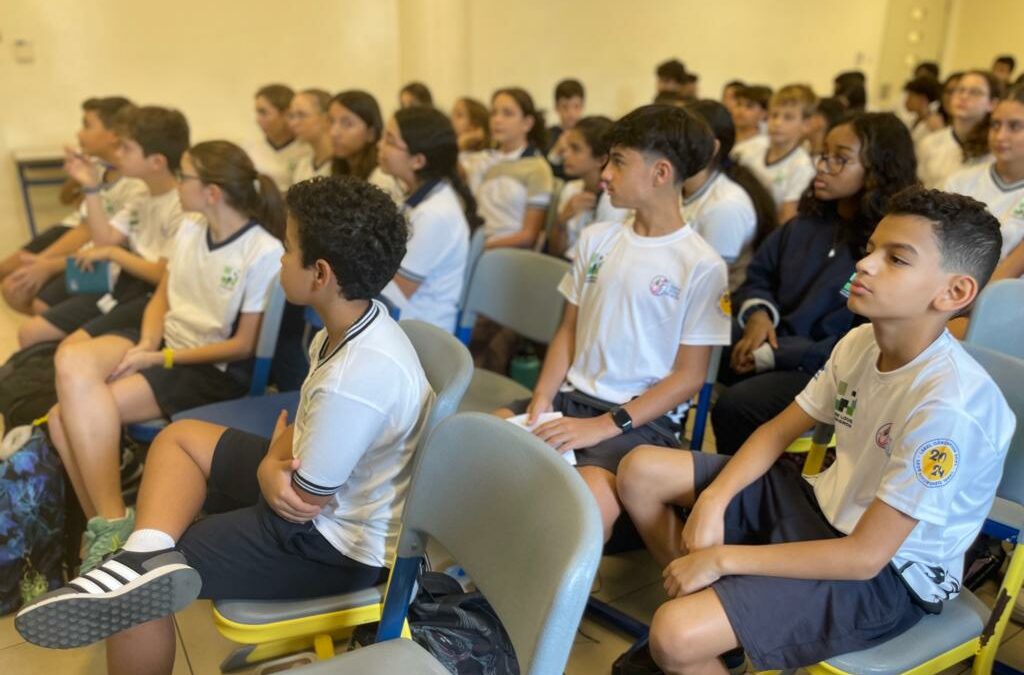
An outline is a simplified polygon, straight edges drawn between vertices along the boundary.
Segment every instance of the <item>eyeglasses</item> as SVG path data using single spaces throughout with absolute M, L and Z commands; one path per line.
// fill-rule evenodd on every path
M 958 87 L 952 88 L 952 96 L 960 95 L 971 98 L 979 98 L 988 96 L 989 92 L 983 89 L 978 88 Z
M 187 174 L 183 172 L 179 169 L 180 170 L 175 171 L 175 175 L 176 179 L 180 182 L 187 180 L 196 180 L 201 182 L 203 180 L 197 175 Z
M 853 159 L 838 155 L 830 155 L 826 153 L 822 153 L 815 158 L 815 168 L 820 168 L 823 163 L 825 167 L 825 172 L 829 175 L 837 175 L 843 171 L 845 167 Z
M 291 111 L 287 113 L 287 120 L 297 121 L 305 119 L 311 116 L 311 114 L 305 111 Z

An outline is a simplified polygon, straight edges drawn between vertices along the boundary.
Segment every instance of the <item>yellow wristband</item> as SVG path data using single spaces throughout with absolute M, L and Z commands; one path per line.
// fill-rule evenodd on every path
M 164 365 L 163 363 L 165 369 L 172 369 L 174 364 L 174 350 L 170 348 L 164 348 L 162 351 L 164 358 Z

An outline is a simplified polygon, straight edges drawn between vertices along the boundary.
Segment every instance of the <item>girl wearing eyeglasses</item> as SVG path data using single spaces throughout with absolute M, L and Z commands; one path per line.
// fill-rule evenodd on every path
M 891 113 L 861 113 L 834 127 L 826 136 L 824 153 L 817 158 L 815 178 L 800 202 L 797 217 L 767 236 L 747 269 L 747 279 L 733 296 L 733 345 L 729 359 L 724 360 L 720 380 L 733 385 L 723 392 L 711 414 L 719 453 L 733 454 L 758 426 L 783 410 L 826 361 L 834 345 L 857 321 L 847 308 L 848 286 L 857 262 L 891 195 L 916 183 L 916 164 L 912 139 L 905 125 Z
M 320 89 L 308 89 L 294 95 L 288 111 L 288 121 L 291 129 L 297 139 L 311 148 L 311 153 L 297 160 L 292 176 L 290 185 L 317 176 L 330 176 L 334 154 L 330 133 L 330 124 L 327 113 L 331 98 L 329 93 Z
M 949 110 L 951 118 L 949 126 L 926 137 L 919 145 L 919 161 L 918 174 L 925 187 L 941 188 L 949 176 L 965 165 L 984 161 L 988 154 L 988 130 L 990 115 L 1001 94 L 1001 86 L 990 73 L 983 71 L 968 71 L 959 77 L 949 94 Z

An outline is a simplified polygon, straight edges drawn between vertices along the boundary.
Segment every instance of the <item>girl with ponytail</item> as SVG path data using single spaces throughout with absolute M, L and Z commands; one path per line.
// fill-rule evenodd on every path
M 483 223 L 476 211 L 476 201 L 458 173 L 458 147 L 456 134 L 450 120 L 436 108 L 414 107 L 399 110 L 388 122 L 377 148 L 380 168 L 407 188 L 404 203 L 411 231 L 406 254 L 394 279 L 383 291 L 383 295 L 400 309 L 402 319 L 413 318 L 429 322 L 451 332 L 455 327 L 458 300 L 461 294 L 468 253 L 470 231 Z
M 118 477 L 120 426 L 162 417 L 206 404 L 245 395 L 250 387 L 251 367 L 264 310 L 276 284 L 283 247 L 277 236 L 283 231 L 284 215 L 280 194 L 271 178 L 257 173 L 250 159 L 240 147 L 225 141 L 199 143 L 183 155 L 179 175 L 179 191 L 183 210 L 189 212 L 179 228 L 164 275 L 144 310 L 141 326 L 63 344 L 56 354 L 58 404 L 50 411 L 49 429 L 94 534 L 83 557 L 82 572 L 92 568 L 134 529 L 134 511 L 125 507 Z M 125 301 L 105 316 L 138 310 Z

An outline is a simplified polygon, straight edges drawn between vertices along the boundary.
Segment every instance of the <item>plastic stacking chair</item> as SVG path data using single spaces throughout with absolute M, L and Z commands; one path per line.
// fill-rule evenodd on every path
M 468 346 L 472 325 L 465 330 L 461 329 L 462 317 L 466 303 L 473 274 L 480 259 L 483 254 L 486 238 L 485 228 L 481 226 L 476 229 L 471 238 L 466 265 L 464 271 L 463 284 L 458 305 L 458 316 L 456 324 L 456 334 L 462 342 Z
M 835 447 L 834 426 L 829 424 L 817 423 L 812 431 L 802 436 L 795 441 L 786 449 L 786 453 L 797 454 L 805 454 L 802 473 L 806 475 L 814 475 L 821 472 L 827 450 Z
M 390 581 L 377 643 L 294 672 L 304 675 L 353 674 L 366 675 L 406 673 L 445 675 L 449 673 L 433 656 L 411 640 L 398 639 L 428 539 L 434 539 L 463 566 L 495 610 L 509 636 L 523 675 L 547 675 L 563 673 L 602 550 L 602 530 L 593 498 L 576 472 L 537 437 L 490 415 L 471 413 L 457 415 L 441 423 L 425 445 L 413 476 L 398 547 L 398 559 Z
M 894 675 L 900 673 L 919 675 L 938 673 L 966 659 L 973 658 L 972 674 L 980 675 L 994 672 L 995 658 L 1024 577 L 1024 555 L 1018 542 L 1024 523 L 1024 391 L 1024 361 L 968 343 L 964 348 L 983 366 L 998 385 L 1017 418 L 1017 427 L 1010 446 L 996 499 L 982 532 L 1014 544 L 1014 550 L 992 610 L 966 588 L 953 600 L 944 603 L 941 614 L 925 616 L 911 629 L 890 641 L 871 649 L 839 656 L 805 669 L 812 674 Z M 1014 672 L 1003 665 L 1001 672 Z
M 722 346 L 717 346 L 712 349 L 709 361 L 707 374 L 698 396 L 690 444 L 690 449 L 696 451 L 702 451 L 708 416 L 710 412 L 713 389 L 714 384 L 717 380 L 722 351 Z
M 561 321 L 565 300 L 556 288 L 570 265 L 564 260 L 530 251 L 514 249 L 499 249 L 485 252 L 474 271 L 459 327 L 461 336 L 469 334 L 479 313 L 531 340 L 546 344 L 552 339 Z M 477 369 L 459 411 L 489 412 L 514 400 L 529 397 L 531 391 L 507 377 L 484 369 Z
M 266 391 L 272 362 L 277 343 L 285 302 L 285 295 L 279 281 L 275 281 L 272 292 L 262 318 L 254 358 L 249 397 L 260 396 Z M 168 422 L 164 418 L 127 426 L 128 434 L 134 440 L 145 443 L 150 443 Z
M 346 637 L 358 626 L 380 620 L 385 587 L 382 585 L 356 592 L 305 600 L 254 601 L 250 600 L 222 600 L 213 604 L 214 624 L 227 639 L 247 645 L 230 654 L 220 666 L 223 672 L 249 667 L 257 662 L 303 650 L 312 645 L 320 659 L 334 656 L 334 640 Z M 421 453 L 428 434 L 440 421 L 454 413 L 472 375 L 472 361 L 467 349 L 446 331 L 421 321 L 409 320 L 399 322 L 415 348 L 428 380 L 437 395 L 417 455 Z M 261 407 L 271 429 L 283 402 L 279 395 L 251 401 Z M 208 415 L 200 418 L 234 426 L 234 419 L 210 420 Z M 289 394 L 297 400 L 297 391 Z
M 972 311 L 965 342 L 984 347 L 1016 357 L 1024 359 L 1024 340 L 1019 339 L 1024 327 L 1024 279 L 1006 279 L 989 284 L 979 296 Z

